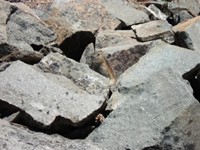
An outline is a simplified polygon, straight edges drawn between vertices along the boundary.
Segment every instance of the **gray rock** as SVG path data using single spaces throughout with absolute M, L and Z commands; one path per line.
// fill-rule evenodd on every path
M 105 76 L 107 75 L 100 69 L 99 69 L 102 64 L 101 60 L 99 57 L 99 52 L 103 52 L 104 58 L 106 62 L 107 60 L 108 65 L 109 65 L 116 76 L 117 78 L 127 69 L 138 62 L 140 58 L 141 57 L 147 53 L 151 43 L 141 43 L 137 42 L 137 44 L 133 44 L 120 46 L 106 47 L 107 48 L 97 49 L 97 50 L 92 56 L 92 64 L 91 68 L 96 71 Z
M 163 135 L 163 131 L 174 121 L 184 113 L 191 113 L 191 115 L 197 115 L 196 112 L 192 111 L 188 108 L 195 105 L 199 110 L 200 105 L 193 97 L 191 89 L 176 71 L 168 66 L 169 68 L 165 67 L 157 72 L 157 66 L 148 67 L 148 63 L 153 63 L 144 61 L 145 57 L 142 62 L 146 62 L 146 63 L 144 69 L 140 63 L 139 64 L 129 69 L 129 75 L 127 71 L 122 78 L 126 80 L 131 79 L 127 85 L 122 82 L 117 92 L 113 95 L 116 99 L 120 100 L 121 104 L 113 111 L 105 121 L 99 128 L 89 135 L 88 140 L 92 142 L 100 147 L 104 149 L 132 149 L 136 150 L 147 149 L 154 145 L 161 142 Z M 176 126 L 183 134 L 187 134 L 189 132 L 193 134 L 185 144 L 190 144 L 189 140 L 191 141 L 195 135 L 196 127 L 198 132 L 199 130 L 198 124 L 195 128 L 190 128 L 186 131 L 182 131 L 182 124 Z M 179 134 L 178 138 L 182 138 L 181 133 L 177 133 Z M 197 122 L 199 121 L 198 117 L 193 121 Z M 184 118 L 184 122 L 187 122 L 188 118 Z M 139 69 L 141 74 L 136 74 Z M 198 140 L 192 142 L 197 145 L 195 142 L 200 141 Z M 130 72 L 134 67 L 135 69 L 134 71 Z M 146 76 L 146 79 L 141 77 Z M 153 69 L 155 72 L 151 73 Z M 199 132 L 197 136 L 199 138 Z M 199 150 L 199 147 L 195 148 Z M 156 147 L 151 147 L 154 149 Z M 154 59 L 154 63 L 156 62 Z
M 88 64 L 90 67 L 92 62 L 91 57 L 92 55 L 95 51 L 94 44 L 92 43 L 88 45 L 84 51 L 80 60 L 80 63 Z
M 163 14 L 159 8 L 158 8 L 153 4 L 150 5 L 146 8 L 148 12 L 152 15 L 151 19 L 155 19 L 154 20 L 156 19 L 161 20 L 166 20 L 167 18 L 167 17 L 164 13 Z
M 22 150 L 20 149 L 27 150 L 33 149 L 42 150 L 56 150 L 54 149 L 61 150 L 67 150 L 65 149 L 74 150 L 86 149 L 89 150 L 101 150 L 101 149 L 91 144 L 91 143 L 79 140 L 74 141 L 62 137 L 58 135 L 48 135 L 41 133 L 31 131 L 24 127 L 16 124 L 11 124 L 6 121 L 2 120 L 0 120 L 0 149 L 5 150 L 9 150 L 13 149 L 18 150 Z
M 71 80 L 77 85 L 83 89 L 90 93 L 94 93 L 94 94 L 107 96 L 108 89 L 108 85 L 109 83 L 108 79 L 102 76 L 89 68 L 88 65 L 80 63 L 77 62 L 64 56 L 57 53 L 51 53 L 42 59 L 40 63 L 37 66 L 45 71 L 51 72 L 53 73 L 60 74 L 65 76 Z
M 18 108 L 19 108 L 29 115 L 36 121 L 41 123 L 45 125 L 49 125 L 53 122 L 54 127 L 57 127 L 57 122 L 54 121 L 55 118 L 59 116 L 70 120 L 74 123 L 78 123 L 84 119 L 102 106 L 104 99 L 103 97 L 91 94 L 89 94 L 83 90 L 79 89 L 76 85 L 76 88 L 70 88 L 75 86 L 73 82 L 66 78 L 65 79 L 67 82 L 65 86 L 59 83 L 63 80 L 63 76 L 60 80 L 60 75 L 54 75 L 55 80 L 50 80 L 44 73 L 37 71 L 30 66 L 18 61 L 14 63 L 12 63 L 7 69 L 0 73 L 0 88 L 1 86 L 0 95 L 0 99 L 9 103 Z M 24 116 L 23 119 L 27 119 Z M 31 120 L 28 121 L 31 122 Z
M 47 27 L 45 25 L 41 20 L 31 14 L 26 12 L 15 6 L 12 6 L 13 12 L 11 13 L 7 23 L 7 30 L 8 42 L 14 45 L 23 49 L 29 50 L 33 50 L 32 49 L 30 46 L 31 44 L 42 45 L 48 44 L 56 39 L 56 36 L 52 30 L 51 30 Z
M 120 21 L 115 18 L 110 14 L 108 12 L 102 4 L 100 0 L 93 1 L 93 0 L 74 0 L 70 1 L 54 1 L 50 9 L 47 14 L 42 17 L 45 22 L 56 32 L 58 36 L 57 43 L 59 44 L 64 41 L 64 39 L 79 31 L 89 31 L 93 33 L 100 28 L 105 29 L 113 29 L 117 28 L 120 24 Z
M 166 37 L 170 37 L 173 36 L 173 32 L 172 31 L 171 26 L 167 21 L 163 20 L 157 20 L 153 21 L 150 21 L 150 22 L 138 25 L 135 25 L 131 26 L 132 30 L 134 31 L 136 35 L 138 40 L 141 41 L 146 42 L 144 41 L 149 41 L 158 39 L 162 39 Z
M 198 15 L 200 12 L 200 1 L 198 0 L 193 0 L 188 3 L 188 1 L 186 0 L 180 0 L 182 1 L 178 0 L 174 0 L 168 3 L 169 10 L 170 9 L 176 9 L 176 8 L 180 9 L 185 8 L 189 10 L 189 12 L 190 12 L 194 15 Z
M 131 5 L 126 2 L 122 0 L 114 1 L 116 0 L 102 0 L 103 5 L 104 5 L 111 14 L 120 20 L 124 23 L 125 23 L 125 26 L 130 26 L 134 24 L 137 24 L 149 21 L 149 19 L 148 15 L 144 12 L 140 10 L 137 9 Z
M 98 49 L 114 46 L 121 46 L 131 44 L 137 44 L 139 43 L 136 39 L 134 32 L 131 30 L 107 30 L 103 31 L 100 31 L 97 35 L 96 37 L 95 48 Z
M 199 33 L 198 30 L 199 32 L 200 24 L 200 17 L 196 17 L 194 18 L 189 20 L 185 22 L 179 24 L 173 27 L 173 30 L 176 34 L 176 41 L 177 45 L 179 45 L 183 47 L 195 50 L 199 50 L 200 46 L 200 42 L 198 37 Z

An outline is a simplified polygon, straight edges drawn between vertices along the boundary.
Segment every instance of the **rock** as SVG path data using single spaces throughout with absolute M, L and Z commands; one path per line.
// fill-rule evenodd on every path
M 120 20 L 126 25 L 124 26 L 130 26 L 134 24 L 137 24 L 149 21 L 149 19 L 148 15 L 144 12 L 140 10 L 137 9 L 128 3 L 122 0 L 118 0 L 117 2 L 114 0 L 102 0 L 103 5 L 104 5 L 109 12 L 114 16 Z
M 24 124 L 28 126 L 33 127 L 37 126 L 37 128 L 42 129 L 51 124 L 50 128 L 57 128 L 58 132 L 63 129 L 59 129 L 59 123 L 63 123 L 61 122 L 57 121 L 60 117 L 63 122 L 68 119 L 78 127 L 80 122 L 80 125 L 85 124 L 85 121 L 81 122 L 82 120 L 86 118 L 90 115 L 95 111 L 99 109 L 103 105 L 104 101 L 104 97 L 98 95 L 90 94 L 76 86 L 73 82 L 66 78 L 65 77 L 65 81 L 62 76 L 57 75 L 51 76 L 51 78 L 40 71 L 36 71 L 33 67 L 25 64 L 19 61 L 13 63 L 5 70 L 0 73 L 0 88 L 1 86 L 0 95 L 0 99 L 5 102 L 9 103 L 11 105 L 20 109 L 21 114 L 16 118 L 17 122 L 22 122 L 19 120 L 23 120 Z M 62 124 L 69 130 L 67 127 L 67 123 Z M 49 79 L 54 78 L 54 81 Z M 62 80 L 63 84 L 60 84 Z M 7 108 L 7 113 L 9 110 Z
M 121 46 L 131 44 L 137 44 L 139 43 L 136 39 L 134 32 L 131 30 L 104 30 L 106 31 L 101 31 L 97 34 L 96 38 L 95 47 L 96 49 L 100 49 L 108 47 L 117 46 Z
M 8 62 L 13 61 L 20 60 L 28 64 L 35 64 L 39 62 L 44 56 L 40 53 L 36 51 L 32 51 L 20 50 L 14 50 L 16 51 L 12 51 L 9 55 L 6 55 L 0 58 L 0 61 L 3 62 Z
M 56 53 L 63 54 L 63 51 L 58 48 L 53 46 L 45 45 L 44 47 L 43 45 L 41 49 L 39 49 L 39 52 L 43 54 L 45 56 L 49 54 L 50 53 Z
M 199 109 L 199 104 L 193 104 L 184 112 L 177 118 L 167 127 L 164 129 L 162 139 L 161 137 L 162 141 L 158 144 L 156 145 L 157 148 L 162 149 L 178 149 L 182 150 L 186 149 L 191 150 L 196 150 L 200 148 L 199 138 L 200 134 L 200 129 L 198 128 L 199 120 L 199 118 L 198 120 L 200 114 Z M 151 147 L 145 149 L 145 150 L 149 150 L 151 148 L 156 146 L 151 146 Z
M 146 6 L 147 11 L 151 14 L 151 19 L 156 20 L 156 19 L 161 20 L 166 20 L 167 18 L 167 16 L 163 13 L 162 13 L 160 9 L 155 6 L 154 4 L 150 4 L 147 8 Z
M 162 39 L 166 37 L 171 37 L 173 36 L 173 32 L 172 31 L 171 26 L 167 21 L 161 20 L 157 20 L 155 21 L 150 21 L 150 22 L 138 25 L 135 25 L 131 26 L 132 29 L 135 33 L 138 40 L 143 42 L 148 41 L 159 39 Z
M 32 50 L 32 49 L 30 46 L 31 44 L 42 45 L 48 44 L 56 39 L 56 36 L 53 31 L 48 28 L 38 17 L 36 17 L 30 13 L 25 12 L 27 11 L 22 10 L 14 5 L 11 6 L 12 11 L 7 21 L 7 29 L 8 43 L 12 43 L 11 44 L 21 48 L 21 49 Z
M 168 3 L 168 7 L 171 9 L 177 9 L 175 8 L 180 9 L 185 8 L 189 10 L 189 12 L 193 13 L 192 14 L 197 16 L 200 12 L 200 1 L 198 0 L 194 0 L 189 3 L 188 2 L 187 0 L 180 0 L 182 1 L 178 0 L 174 0 Z
M 176 44 L 181 46 L 182 47 L 183 47 L 195 50 L 199 50 L 200 45 L 199 42 L 200 42 L 198 37 L 199 33 L 200 17 L 196 17 L 194 18 L 189 20 L 185 22 L 179 24 L 173 27 L 173 30 L 176 34 Z
M 19 125 L 7 123 L 9 122 L 2 120 L 0 120 L 0 149 L 19 149 L 28 150 L 33 149 L 42 150 L 46 149 L 51 150 L 57 149 L 62 150 L 66 149 L 75 150 L 82 148 L 80 149 L 97 150 L 101 150 L 101 149 L 91 144 L 91 143 L 78 140 L 75 141 L 64 138 L 58 135 L 48 135 L 41 133 L 31 131 L 24 127 Z
M 53 2 L 53 3 L 50 10 L 42 17 L 45 22 L 49 24 L 52 29 L 56 32 L 58 36 L 57 43 L 59 44 L 63 42 L 65 38 L 70 36 L 74 33 L 78 32 L 79 31 L 88 31 L 92 32 L 92 33 L 100 28 L 107 29 L 113 29 L 117 28 L 120 24 L 120 21 L 119 21 L 108 13 L 104 6 L 102 5 L 101 0 L 95 0 L 97 1 L 89 0 L 83 0 L 61 1 L 57 0 Z
M 84 51 L 80 60 L 80 63 L 89 64 L 87 65 L 91 66 L 92 60 L 91 61 L 92 58 L 91 57 L 94 52 L 95 52 L 94 44 L 92 43 L 88 45 Z
M 87 65 L 75 62 L 74 60 L 68 58 L 57 53 L 51 53 L 42 59 L 40 63 L 37 66 L 45 71 L 51 72 L 56 74 L 60 74 L 65 76 L 71 80 L 77 85 L 88 92 L 88 93 L 107 96 L 108 90 L 108 83 L 109 83 L 108 79 L 107 79 L 89 68 Z
M 182 123 L 188 123 L 189 118 L 185 117 L 183 119 L 184 113 L 193 116 L 198 116 L 198 113 L 191 108 L 199 109 L 200 105 L 199 104 L 192 94 L 192 90 L 185 80 L 182 79 L 182 74 L 186 72 L 189 68 L 193 68 L 199 61 L 199 54 L 188 50 L 162 43 L 157 43 L 156 46 L 149 50 L 151 51 L 144 56 L 143 56 L 137 64 L 131 67 L 121 75 L 117 82 L 117 86 L 111 98 L 107 108 L 109 110 L 113 110 L 100 127 L 89 135 L 88 140 L 91 141 L 103 149 L 141 149 L 150 148 L 154 145 L 154 149 L 158 143 L 162 142 L 163 136 L 163 131 L 172 124 L 174 123 L 175 127 L 171 131 L 178 131 L 177 135 L 181 142 L 186 141 L 185 145 L 190 144 L 198 145 L 199 141 L 197 137 L 196 131 L 200 131 L 198 125 L 195 126 L 199 119 L 194 117 L 194 124 L 194 128 L 184 127 L 188 130 L 182 130 L 184 124 L 177 122 L 178 126 L 176 123 L 177 118 L 182 118 Z M 188 131 L 193 135 L 187 136 Z M 182 134 L 186 135 L 182 138 Z M 197 139 L 192 142 L 195 137 Z M 171 139 L 174 136 L 170 136 Z
M 97 72 L 98 72 L 103 75 L 108 77 L 101 68 L 102 64 L 101 58 L 99 56 L 99 52 L 103 52 L 104 58 L 106 62 L 107 60 L 108 65 L 109 65 L 116 76 L 117 78 L 127 69 L 139 61 L 140 57 L 141 57 L 146 54 L 151 44 L 152 43 L 145 43 L 141 44 L 133 44 L 120 46 L 116 46 L 99 49 L 92 55 L 92 63 L 91 68 Z M 125 58 L 127 59 L 124 59 Z

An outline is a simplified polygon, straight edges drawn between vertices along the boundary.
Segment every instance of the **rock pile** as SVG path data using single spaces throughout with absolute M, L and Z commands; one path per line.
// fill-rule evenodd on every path
M 36 149 L 40 150 L 47 149 L 61 149 L 122 150 L 200 150 L 200 93 L 200 64 L 200 41 L 198 37 L 200 28 L 200 2 L 196 0 L 189 2 L 185 0 L 173 0 L 169 1 L 157 0 L 94 0 L 65 0 L 43 1 L 27 1 L 1 0 L 0 5 L 0 139 L 0 149 Z

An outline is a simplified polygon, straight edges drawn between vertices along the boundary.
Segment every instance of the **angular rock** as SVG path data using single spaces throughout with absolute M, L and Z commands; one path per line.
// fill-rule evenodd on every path
M 148 41 L 159 39 L 162 39 L 168 37 L 173 37 L 173 33 L 171 27 L 171 26 L 167 21 L 161 20 L 158 20 L 154 21 L 150 21 L 150 22 L 138 25 L 135 25 L 131 26 L 132 29 L 135 33 L 138 40 L 143 42 Z
M 102 64 L 101 58 L 99 56 L 99 52 L 103 52 L 104 58 L 106 62 L 107 60 L 108 65 L 109 65 L 116 76 L 117 78 L 127 69 L 139 61 L 140 57 L 141 57 L 147 53 L 151 43 L 142 43 L 144 44 L 139 43 L 137 44 L 133 44 L 120 46 L 116 46 L 99 49 L 92 55 L 92 63 L 91 68 L 96 71 L 105 76 L 107 76 L 103 71 L 101 68 Z
M 114 16 L 120 20 L 126 25 L 124 26 L 130 26 L 134 24 L 137 24 L 149 21 L 149 19 L 148 15 L 144 12 L 140 10 L 138 10 L 134 7 L 126 2 L 122 0 L 114 1 L 116 0 L 102 0 L 103 5 L 104 5 L 109 12 Z
M 0 73 L 0 99 L 20 109 L 22 117 L 15 118 L 17 121 L 20 118 L 26 122 L 28 118 L 28 126 L 33 126 L 34 121 L 38 122 L 44 125 L 48 125 L 53 124 L 52 126 L 59 131 L 59 123 L 58 119 L 64 120 L 67 119 L 71 121 L 71 123 L 79 123 L 101 107 L 104 101 L 104 97 L 99 96 L 93 94 L 89 94 L 75 85 L 68 79 L 63 80 L 63 77 L 58 75 L 54 75 L 54 80 L 50 80 L 48 76 L 41 72 L 37 71 L 31 66 L 25 64 L 19 61 L 13 63 L 5 70 Z M 66 84 L 60 84 L 62 80 Z M 43 126 L 41 125 L 37 128 L 42 128 Z M 64 122 L 67 130 L 67 126 Z M 31 116 L 33 118 L 30 120 Z
M 151 15 L 151 19 L 157 20 L 156 19 L 162 20 L 166 20 L 167 18 L 167 17 L 164 13 L 163 14 L 159 8 L 158 8 L 153 4 L 149 5 L 147 8 L 146 6 L 147 12 L 148 10 Z
M 200 17 L 196 17 L 194 18 L 189 20 L 185 22 L 179 24 L 173 27 L 173 30 L 176 34 L 176 44 L 182 47 L 183 47 L 195 50 L 199 50 L 200 46 L 199 35 L 200 21 Z
M 0 120 L 0 149 L 13 149 L 13 148 L 17 150 L 19 149 L 28 150 L 33 149 L 42 150 L 46 149 L 51 150 L 57 149 L 62 150 L 68 149 L 73 150 L 81 149 L 94 150 L 102 150 L 88 142 L 86 142 L 79 140 L 73 141 L 62 137 L 58 135 L 48 135 L 41 133 L 31 131 L 24 127 L 16 124 L 11 124 L 6 121 L 2 120 Z
M 32 15 L 31 13 L 27 13 L 26 11 L 22 10 L 18 7 L 14 5 L 11 6 L 12 11 L 9 17 L 7 24 L 7 30 L 8 42 L 14 45 L 23 49 L 29 50 L 33 50 L 32 49 L 29 44 L 43 45 L 47 44 L 55 40 L 56 38 L 56 36 L 53 31 L 48 28 L 36 15 Z
M 134 32 L 131 30 L 107 30 L 103 31 L 100 31 L 97 35 L 96 37 L 95 48 L 98 49 L 114 46 L 121 46 L 129 44 L 137 44 L 139 43 L 136 39 Z
M 107 29 L 113 29 L 117 28 L 120 24 L 120 21 L 110 15 L 102 4 L 100 0 L 92 1 L 94 0 L 73 0 L 71 1 L 54 1 L 48 13 L 43 16 L 43 20 L 50 25 L 51 28 L 56 32 L 58 36 L 57 43 L 60 44 L 65 38 L 70 36 L 74 33 L 80 31 L 88 31 L 92 32 L 92 33 L 100 28 Z
M 182 1 L 178 0 L 174 0 L 168 3 L 168 7 L 171 9 L 176 9 L 176 8 L 180 9 L 185 8 L 189 10 L 189 12 L 195 16 L 196 14 L 196 16 L 199 15 L 200 11 L 200 1 L 198 0 L 193 0 L 189 2 L 186 0 L 180 0 Z
M 91 59 L 92 54 L 95 52 L 94 44 L 92 43 L 88 45 L 84 51 L 80 60 L 80 63 L 84 63 L 89 65 L 90 66 L 91 66 L 92 60 L 91 61 L 92 57 Z
M 184 114 L 188 114 L 192 116 L 199 116 L 199 111 L 194 111 L 193 109 L 197 110 L 200 106 L 196 99 L 192 96 L 192 89 L 186 81 L 182 79 L 182 75 L 187 71 L 194 67 L 200 61 L 198 52 L 189 51 L 186 49 L 181 48 L 162 43 L 157 43 L 137 64 L 131 67 L 121 75 L 117 82 L 117 86 L 108 104 L 107 110 L 113 110 L 113 111 L 99 128 L 89 135 L 88 140 L 93 142 L 100 147 L 104 149 L 141 149 L 148 150 L 148 148 L 156 149 L 158 144 L 162 142 L 163 137 L 168 135 L 166 130 L 163 136 L 164 129 L 168 129 L 175 133 L 182 143 L 185 141 L 184 145 L 191 146 L 198 145 L 194 148 L 199 150 L 199 126 L 195 123 L 199 121 L 198 117 L 192 117 L 193 122 L 191 126 L 187 123 L 191 120 L 187 117 L 184 117 Z M 170 124 L 174 124 L 174 128 L 170 129 Z M 183 124 L 179 122 L 177 118 L 182 120 Z M 190 136 L 186 135 L 190 132 Z M 188 124 L 188 127 L 183 125 Z M 173 139 L 173 136 L 169 137 Z
M 65 76 L 71 80 L 77 85 L 88 92 L 88 93 L 107 96 L 108 90 L 108 86 L 109 82 L 107 78 L 104 77 L 92 70 L 85 64 L 78 63 L 75 61 L 57 53 L 51 53 L 42 59 L 40 63 L 37 66 L 43 70 L 49 72 L 51 72 L 56 74 L 60 74 Z

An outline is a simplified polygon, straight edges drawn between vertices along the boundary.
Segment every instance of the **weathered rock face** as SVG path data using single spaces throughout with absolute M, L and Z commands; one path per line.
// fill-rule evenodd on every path
M 0 37 L 1 42 L 6 42 L 19 48 L 23 50 L 29 50 L 29 51 L 33 50 L 31 46 L 30 47 L 31 44 L 42 45 L 47 44 L 55 40 L 56 36 L 53 31 L 52 31 L 48 28 L 46 26 L 32 10 L 26 6 L 22 4 L 11 4 L 7 2 L 3 1 L 0 2 L 1 6 L 0 10 L 2 15 L 1 16 L 0 28 L 1 38 Z
M 167 22 L 163 20 L 156 20 L 158 21 L 153 21 L 139 25 L 135 25 L 131 26 L 132 30 L 135 32 L 136 36 L 139 41 L 144 41 L 142 42 L 153 40 L 159 39 L 163 39 L 169 37 L 173 37 L 172 28 L 171 30 L 171 25 Z
M 73 60 L 63 56 L 57 53 L 52 53 L 45 57 L 44 57 L 38 65 L 41 69 L 54 73 L 63 75 L 70 79 L 77 85 L 88 92 L 92 94 L 93 93 L 106 96 L 108 91 L 108 79 L 105 78 L 89 68 L 87 65 L 78 63 Z
M 98 49 L 114 46 L 121 46 L 129 44 L 137 44 L 139 43 L 136 39 L 134 32 L 131 30 L 107 30 L 103 31 L 100 31 L 97 35 L 96 37 L 95 48 Z
M 67 135 L 74 130 L 67 126 L 84 126 L 87 121 L 92 119 L 92 117 L 87 117 L 97 110 L 103 105 L 105 98 L 101 96 L 98 96 L 93 94 L 89 94 L 85 91 L 80 89 L 76 86 L 69 79 L 65 78 L 65 80 L 57 75 L 53 76 L 54 80 L 49 79 L 48 75 L 44 75 L 30 66 L 18 61 L 11 65 L 4 71 L 0 73 L 1 78 L 0 85 L 1 88 L 0 93 L 0 97 L 1 101 L 7 102 L 18 108 L 22 111 L 14 120 L 17 122 L 19 121 L 31 127 L 37 127 L 39 130 L 46 129 L 57 132 L 62 132 L 58 126 L 66 126 L 65 131 L 63 131 L 63 135 Z M 9 108 L 7 111 L 9 112 Z M 95 112 L 93 115 L 95 116 Z M 46 125 L 50 125 L 49 127 Z
M 92 55 L 92 61 L 91 68 L 103 75 L 106 76 L 101 69 L 99 69 L 102 64 L 102 62 L 101 57 L 98 56 L 99 52 L 103 52 L 104 58 L 105 60 L 111 68 L 115 75 L 118 77 L 127 69 L 136 63 L 137 63 L 140 58 L 141 57 L 147 53 L 151 43 L 149 43 L 143 44 L 139 43 L 134 45 L 130 45 L 116 46 L 99 49 Z M 125 58 L 127 59 L 124 59 Z
M 57 135 L 53 135 L 51 136 L 41 133 L 39 133 L 33 132 L 24 127 L 11 124 L 6 121 L 2 120 L 0 120 L 0 149 L 19 149 L 28 150 L 33 149 L 42 150 L 47 149 L 51 150 L 56 149 L 62 150 L 66 149 L 75 150 L 79 149 L 81 146 L 81 149 L 94 150 L 101 150 L 101 149 L 89 143 L 83 141 L 77 140 L 76 141 L 68 140 L 62 137 Z
M 185 22 L 179 24 L 173 27 L 173 29 L 176 34 L 176 41 L 177 45 L 179 45 L 183 47 L 195 50 L 199 50 L 200 46 L 200 42 L 198 37 L 199 33 L 198 30 L 199 32 L 200 21 L 200 17 L 196 17 L 194 18 L 189 20 Z
M 117 2 L 114 0 L 102 0 L 103 5 L 105 6 L 110 13 L 117 18 L 122 21 L 125 25 L 126 26 L 130 26 L 134 24 L 144 23 L 145 22 L 149 21 L 149 19 L 148 15 L 144 12 L 140 10 L 138 10 L 131 5 L 128 5 L 128 3 L 122 0 L 118 0 Z
M 192 144 L 198 146 L 199 140 L 192 141 L 195 136 L 199 134 L 199 129 L 185 127 L 185 131 L 182 130 L 183 124 L 188 122 L 188 118 L 183 116 L 187 114 L 198 116 L 198 112 L 193 111 L 192 108 L 196 107 L 199 108 L 200 106 L 196 99 L 193 97 L 191 88 L 182 78 L 182 74 L 194 66 L 200 61 L 199 54 L 176 47 L 165 44 L 158 44 L 135 65 L 130 68 L 125 72 L 121 76 L 118 80 L 117 87 L 112 96 L 108 105 L 107 109 L 114 109 L 114 111 L 109 115 L 105 121 L 99 128 L 89 135 L 88 140 L 93 142 L 100 147 L 104 149 L 133 149 L 137 150 L 142 149 L 149 149 L 154 145 L 153 149 L 163 140 L 167 143 L 166 139 L 163 138 L 169 134 L 165 132 L 163 136 L 163 131 L 169 127 L 174 121 L 174 127 L 171 128 L 172 135 L 175 131 L 178 139 L 182 142 L 182 146 Z M 182 134 L 185 134 L 189 132 L 193 135 L 183 137 Z M 194 124 L 200 120 L 197 118 L 193 117 Z M 171 142 L 172 149 L 176 149 L 176 145 Z M 182 119 L 182 124 L 174 120 Z M 199 149 L 199 147 L 195 147 L 195 149 Z M 170 136 L 171 139 L 174 136 Z

